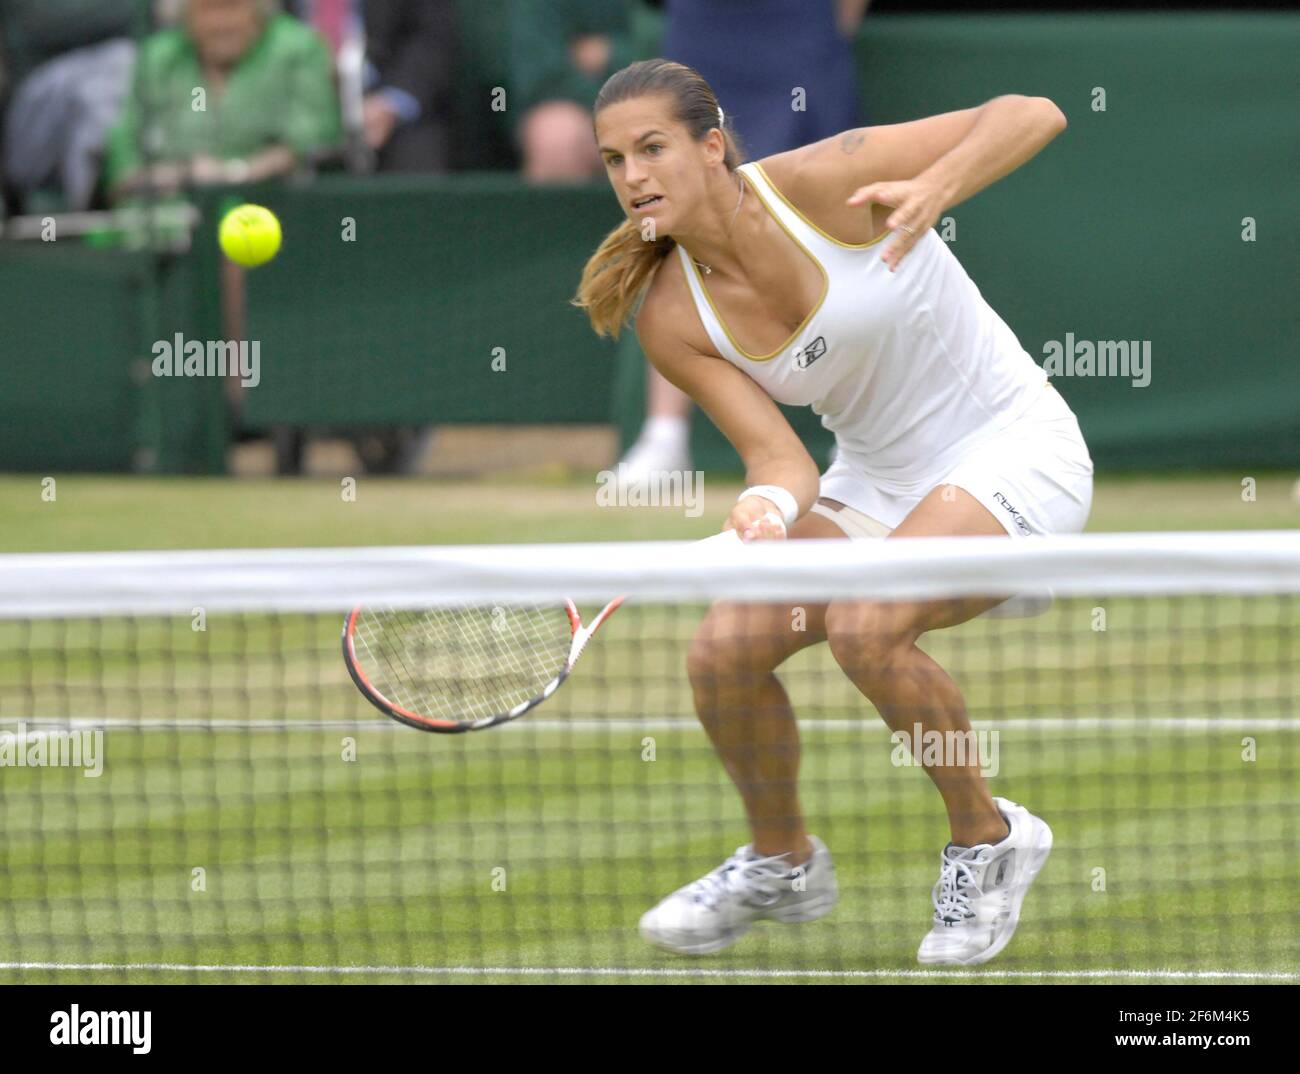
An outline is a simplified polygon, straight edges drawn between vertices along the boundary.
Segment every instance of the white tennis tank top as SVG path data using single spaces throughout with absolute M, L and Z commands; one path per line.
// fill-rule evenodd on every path
M 884 236 L 868 244 L 849 244 L 833 239 L 807 220 L 776 189 L 758 162 L 749 162 L 738 169 L 772 215 L 820 267 L 827 283 L 823 298 L 785 345 L 768 355 L 751 355 L 740 348 L 714 307 L 695 264 L 683 246 L 678 250 L 698 313 L 718 353 L 745 372 L 781 404 L 811 406 L 837 440 L 838 456 L 864 472 L 884 490 L 902 495 L 924 492 L 975 445 L 1013 422 L 1038 398 L 1048 378 L 989 304 L 934 229 L 925 232 L 892 274 L 881 258 Z

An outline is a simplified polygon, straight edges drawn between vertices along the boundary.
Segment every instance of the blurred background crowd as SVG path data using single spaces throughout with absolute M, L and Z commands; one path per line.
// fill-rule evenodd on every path
M 854 125 L 859 102 L 848 48 L 869 0 L 354 0 L 5 0 L 0 6 L 0 85 L 3 96 L 3 184 L 8 212 L 105 206 L 146 184 L 162 187 L 244 181 L 303 169 L 432 172 L 498 167 L 516 169 L 537 183 L 585 180 L 602 171 L 591 133 L 590 103 L 608 75 L 634 60 L 658 53 L 697 67 L 718 91 L 754 158 Z M 454 96 L 463 65 L 480 62 L 484 51 L 495 53 L 496 99 L 482 102 L 502 119 L 489 131 L 481 115 L 469 130 Z M 790 110 L 787 71 L 796 68 L 812 90 L 808 111 Z
M 72 212 L 129 204 L 137 195 L 168 196 L 193 187 L 248 184 L 290 174 L 515 170 L 531 184 L 586 182 L 603 173 L 592 132 L 591 103 L 605 78 L 634 60 L 660 54 L 695 67 L 712 84 L 748 157 L 756 160 L 864 122 L 850 44 L 867 10 L 868 0 L 379 0 L 3 0 L 0 10 L 4 209 L 8 215 Z M 647 385 L 648 421 L 623 462 L 629 475 L 689 465 L 687 400 L 653 373 Z M 808 104 L 800 110 L 790 108 L 790 86 L 804 87 Z

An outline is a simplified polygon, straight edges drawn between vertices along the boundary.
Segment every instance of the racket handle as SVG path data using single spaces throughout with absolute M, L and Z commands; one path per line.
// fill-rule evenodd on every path
M 715 543 L 726 544 L 744 544 L 738 530 L 724 530 L 720 533 L 696 542 L 700 544 L 711 544 Z M 784 529 L 785 525 L 784 518 L 772 511 L 767 511 L 764 517 Z

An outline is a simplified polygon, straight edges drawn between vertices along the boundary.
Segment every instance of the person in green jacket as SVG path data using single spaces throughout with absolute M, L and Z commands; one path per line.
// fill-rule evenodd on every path
M 337 147 L 340 140 L 340 117 L 329 47 L 315 31 L 281 12 L 274 0 L 185 0 L 182 26 L 148 36 L 140 47 L 125 113 L 110 135 L 105 174 L 112 198 L 123 198 L 148 185 L 165 193 L 186 185 L 252 182 L 292 171 L 301 160 Z

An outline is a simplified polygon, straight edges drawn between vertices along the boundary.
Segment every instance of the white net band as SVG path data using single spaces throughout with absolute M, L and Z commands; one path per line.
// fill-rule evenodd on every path
M 410 609 L 464 601 L 604 601 L 623 594 L 634 600 L 739 599 L 743 600 L 934 599 L 954 595 L 1132 595 L 1198 593 L 1300 593 L 1300 531 L 1111 534 L 1030 538 L 894 539 L 879 542 L 819 541 L 760 541 L 740 548 L 683 542 L 51 554 L 0 555 L 0 618 L 117 614 L 181 614 L 197 607 L 213 610 L 335 611 L 361 602 Z

